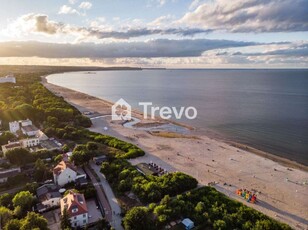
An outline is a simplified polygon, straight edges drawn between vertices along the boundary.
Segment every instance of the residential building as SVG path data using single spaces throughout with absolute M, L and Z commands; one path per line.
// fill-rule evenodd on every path
M 21 130 L 24 135 L 31 136 L 42 136 L 42 132 L 36 127 L 33 124 L 31 120 L 27 119 L 28 120 L 25 120 L 9 122 L 9 126 L 10 132 L 16 134 L 17 131 Z M 43 138 L 45 138 L 44 136 Z
M 27 120 L 23 120 L 19 121 L 19 122 L 22 127 L 29 126 L 33 125 L 32 121 L 29 119 L 25 119 Z
M 62 197 L 59 191 L 60 189 L 60 187 L 54 184 L 46 184 L 44 185 L 43 185 L 36 190 L 37 197 L 40 203 L 37 206 L 37 208 L 39 212 L 43 212 L 51 208 L 60 206 L 60 200 Z
M 71 226 L 74 228 L 78 227 L 82 227 L 88 224 L 88 210 L 86 202 L 83 194 L 77 193 L 71 190 L 70 190 L 68 194 L 65 197 L 60 200 L 61 214 L 63 215 L 64 210 L 66 210 L 71 221 Z
M 20 130 L 20 125 L 18 121 L 12 121 L 14 122 L 9 122 L 9 128 L 10 132 L 16 134 L 16 132 Z
M 66 161 L 62 161 L 53 169 L 54 183 L 60 186 L 63 186 L 68 183 L 73 182 L 76 180 L 77 176 L 77 170 L 74 165 Z
M 87 177 L 85 172 L 84 171 L 81 167 L 76 167 L 66 159 L 64 158 L 58 165 L 54 167 L 53 172 L 54 179 L 54 183 L 60 186 L 63 186 L 68 183 L 72 182 L 76 182 L 76 180 L 81 178 L 86 179 Z
M 10 150 L 21 148 L 22 148 L 22 146 L 20 142 L 19 141 L 17 142 L 9 142 L 8 144 L 4 145 L 2 145 L 2 151 L 5 157 L 6 152 Z
M 29 138 L 20 140 L 20 142 L 23 148 L 28 148 L 38 146 L 40 143 L 40 139 L 35 137 L 31 138 Z
M 20 167 L 16 167 L 18 168 L 4 169 L 0 169 L 0 183 L 4 183 L 8 181 L 8 178 L 13 177 L 19 174 L 21 171 Z
M 39 130 L 36 126 L 32 125 L 28 125 L 26 126 L 21 126 L 21 130 L 23 134 L 31 137 L 32 136 L 37 136 L 39 134 Z
M 16 78 L 12 75 L 7 75 L 9 76 L 1 77 L 0 78 L 0 83 L 12 83 L 16 84 Z

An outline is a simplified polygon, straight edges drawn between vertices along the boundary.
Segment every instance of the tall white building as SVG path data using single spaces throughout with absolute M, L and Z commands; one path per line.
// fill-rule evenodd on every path
M 28 119 L 26 120 L 17 121 L 9 122 L 9 124 L 10 132 L 16 134 L 17 131 L 21 130 L 24 135 L 31 136 L 38 136 L 39 134 L 39 129 L 33 125 L 32 121 Z
M 20 125 L 18 121 L 12 121 L 14 122 L 9 122 L 9 126 L 10 132 L 15 134 L 19 129 L 20 131 Z

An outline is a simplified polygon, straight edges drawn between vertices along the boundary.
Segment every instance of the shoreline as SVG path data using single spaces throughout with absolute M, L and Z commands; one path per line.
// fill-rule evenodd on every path
M 239 148 L 239 149 L 248 151 L 253 154 L 263 157 L 278 163 L 285 166 L 294 168 L 302 170 L 308 172 L 308 166 L 287 158 L 279 156 L 273 153 L 267 152 L 253 147 L 246 144 L 240 143 L 224 137 L 216 132 L 207 130 L 202 132 L 203 131 L 198 131 L 198 129 L 194 127 L 178 122 L 170 120 L 165 120 L 158 118 L 154 120 L 149 119 L 150 122 L 138 123 L 134 125 L 137 129 L 152 123 L 170 124 L 182 127 L 191 131 L 195 131 L 188 136 L 195 136 L 204 135 L 214 140 L 223 142 L 233 147 Z M 47 79 L 48 75 L 41 77 L 43 85 L 45 83 L 50 85 L 54 85 L 54 86 L 63 88 L 72 93 L 77 93 L 83 95 L 89 99 L 96 100 L 101 100 L 107 105 L 111 107 L 114 103 L 109 101 L 105 99 L 100 98 L 87 94 L 74 90 L 53 84 L 48 82 Z M 132 114 L 138 119 L 142 120 L 143 114 L 140 110 L 132 109 Z M 103 116 L 107 115 L 111 115 L 110 113 L 108 114 L 100 114 Z
M 224 142 L 231 144 L 229 145 L 238 148 L 242 150 L 245 150 L 257 155 L 268 159 L 278 163 L 282 165 L 287 167 L 294 168 L 308 172 L 308 166 L 301 164 L 295 161 L 291 160 L 287 158 L 281 157 L 277 155 L 263 151 L 247 145 L 236 142 L 230 141 L 226 141 Z
M 307 200 L 308 192 L 307 186 L 308 176 L 307 170 L 298 169 L 298 165 L 291 161 L 279 159 L 275 156 L 274 160 L 267 157 L 271 154 L 265 153 L 254 153 L 250 150 L 246 149 L 246 145 L 241 147 L 226 140 L 222 140 L 216 135 L 204 135 L 193 129 L 189 135 L 198 136 L 198 139 L 178 137 L 172 138 L 168 137 L 151 135 L 145 130 L 126 128 L 119 122 L 111 121 L 110 116 L 111 112 L 110 107 L 113 103 L 93 96 L 52 84 L 47 82 L 46 76 L 42 76 L 42 84 L 53 93 L 58 96 L 62 96 L 66 101 L 81 111 L 82 113 L 88 111 L 94 112 L 100 118 L 92 120 L 93 126 L 89 129 L 92 131 L 116 137 L 124 141 L 130 142 L 145 150 L 146 155 L 129 161 L 134 165 L 144 162 L 147 163 L 154 162 L 171 172 L 177 171 L 181 171 L 194 177 L 198 180 L 201 185 L 206 185 L 214 181 L 218 183 L 214 187 L 224 194 L 277 220 L 288 224 L 295 229 L 304 229 L 308 228 Z M 239 188 L 245 188 L 259 192 L 259 202 L 255 205 L 248 203 L 235 195 L 235 190 Z M 133 115 L 137 117 L 141 116 L 140 112 L 133 111 Z M 230 185 L 225 187 L 224 183 Z M 103 129 L 108 126 L 108 130 Z

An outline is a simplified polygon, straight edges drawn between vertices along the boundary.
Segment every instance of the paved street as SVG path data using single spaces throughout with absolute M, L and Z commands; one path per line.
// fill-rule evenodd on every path
M 103 188 L 107 198 L 112 211 L 112 223 L 111 221 L 112 227 L 113 225 L 116 230 L 122 230 L 123 228 L 121 224 L 121 215 L 120 217 L 121 210 L 120 206 L 110 186 L 105 177 L 100 171 L 100 166 L 96 165 L 94 162 L 90 162 L 90 165 L 99 177 L 101 181 L 101 184 Z
M 96 173 L 99 177 L 100 178 L 100 182 L 98 182 L 90 170 L 86 167 L 85 169 L 97 191 L 98 198 L 103 206 L 104 207 L 105 215 L 106 218 L 116 230 L 122 230 L 123 228 L 121 225 L 121 219 L 120 212 L 121 214 L 121 209 L 113 192 L 109 184 L 103 174 L 100 173 L 100 166 L 97 166 L 94 162 L 90 162 L 90 166 Z
M 89 167 L 85 167 L 85 170 L 91 180 L 93 184 L 96 189 L 97 193 L 97 196 L 100 202 L 103 206 L 105 214 L 105 218 L 110 222 L 112 221 L 112 217 L 111 210 L 110 206 L 106 197 L 103 190 L 98 182 L 92 173 L 88 168 Z
M 1 191 L 0 194 L 1 195 L 2 195 L 6 193 L 12 194 L 16 193 L 22 189 L 24 188 L 24 186 L 20 186 L 20 187 L 13 188 L 8 190 Z

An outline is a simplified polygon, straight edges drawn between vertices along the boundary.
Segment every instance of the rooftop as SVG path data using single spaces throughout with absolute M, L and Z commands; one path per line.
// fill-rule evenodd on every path
M 20 142 L 12 142 L 10 143 L 9 143 L 5 145 L 4 145 L 6 149 L 16 148 L 21 147 L 21 146 Z
M 32 125 L 30 125 L 26 126 L 20 127 L 26 132 L 38 131 L 39 130 L 36 126 Z
M 48 150 L 59 149 L 60 147 L 53 141 L 55 140 L 51 140 L 50 139 L 46 140 L 41 140 L 40 143 L 42 147 Z
M 55 167 L 53 170 L 53 173 L 57 175 L 58 175 L 67 168 L 69 168 L 73 170 L 73 171 L 77 171 L 73 164 L 70 163 L 65 161 L 62 161 L 56 166 Z
M 46 184 L 40 187 L 36 190 L 37 196 L 41 203 L 42 201 L 48 200 L 52 198 L 62 197 L 59 191 L 59 189 L 61 188 L 54 184 Z
M 88 210 L 86 202 L 83 194 L 78 193 L 73 191 L 74 190 L 70 190 L 68 194 L 63 198 L 62 198 L 60 202 L 61 208 L 61 213 L 63 213 L 64 209 L 66 209 L 70 217 L 71 217 L 83 214 L 88 213 Z

